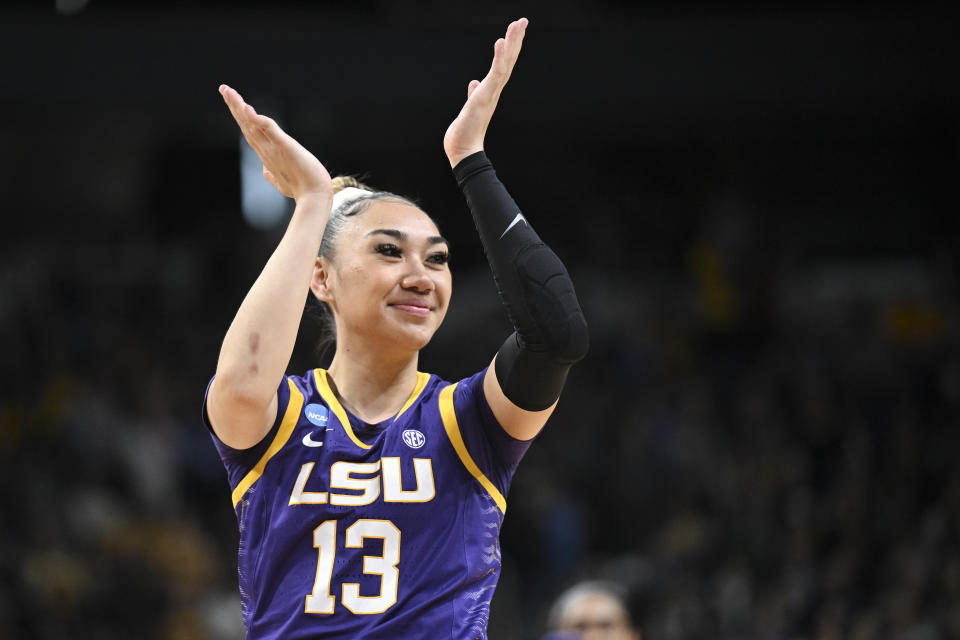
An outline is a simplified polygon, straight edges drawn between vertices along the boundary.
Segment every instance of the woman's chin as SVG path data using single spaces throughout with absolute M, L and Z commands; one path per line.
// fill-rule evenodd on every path
M 429 344 L 433 334 L 431 331 L 428 335 L 408 336 L 406 340 L 400 344 L 412 351 L 419 351 Z
M 417 352 L 427 345 L 430 341 L 436 329 L 435 327 L 422 325 L 404 325 L 406 326 L 397 327 L 384 336 L 384 343 L 395 349 L 412 352 Z

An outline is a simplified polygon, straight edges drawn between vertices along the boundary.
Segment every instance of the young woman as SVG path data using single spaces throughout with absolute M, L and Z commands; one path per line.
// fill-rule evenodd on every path
M 571 364 L 585 355 L 588 332 L 571 283 L 561 261 L 541 242 L 497 178 L 483 151 L 485 132 L 520 50 L 527 20 L 514 21 L 496 43 L 492 68 L 483 80 L 469 83 L 466 104 L 445 133 L 444 148 L 471 210 L 507 310 L 516 329 L 484 370 L 454 385 L 417 371 L 418 355 L 442 322 L 452 293 L 446 243 L 431 218 L 403 197 L 332 179 L 319 161 L 268 118 L 258 114 L 229 86 L 219 89 L 249 143 L 263 161 L 265 178 L 297 204 L 284 237 L 242 303 L 224 339 L 217 368 L 206 395 L 204 416 L 228 473 L 240 529 L 239 567 L 242 607 L 249 638 L 485 638 L 490 600 L 501 568 L 498 539 L 509 482 L 520 458 L 553 411 Z M 302 376 L 285 376 L 308 290 L 329 308 L 336 330 L 336 349 L 329 370 L 315 369 Z

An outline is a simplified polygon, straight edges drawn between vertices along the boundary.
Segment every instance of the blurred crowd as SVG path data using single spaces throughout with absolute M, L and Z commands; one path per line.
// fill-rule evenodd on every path
M 576 370 L 560 410 L 565 424 L 545 434 L 518 483 L 536 506 L 516 509 L 514 518 L 540 518 L 538 533 L 510 531 L 545 555 L 534 562 L 523 560 L 524 574 L 542 581 L 539 594 L 553 593 L 557 579 L 603 577 L 629 587 L 635 614 L 648 638 L 866 638 L 928 639 L 960 637 L 960 429 L 960 325 L 950 283 L 910 264 L 771 270 L 768 265 L 746 264 L 714 239 L 693 248 L 686 277 L 665 279 L 628 309 L 607 303 L 608 319 L 600 314 L 590 363 Z M 587 305 L 602 311 L 604 302 L 592 298 Z
M 957 425 L 960 382 L 956 325 L 933 310 L 907 303 L 904 308 L 871 306 L 851 309 L 847 318 L 814 323 L 807 312 L 790 327 L 761 333 L 732 331 L 685 334 L 682 327 L 668 325 L 660 335 L 605 340 L 594 348 L 605 368 L 578 372 L 576 389 L 563 400 L 573 419 L 574 446 L 561 440 L 571 434 L 552 435 L 538 467 L 548 483 L 563 488 L 539 510 L 562 535 L 552 540 L 554 557 L 568 558 L 570 573 L 616 580 L 630 586 L 645 631 L 657 638 L 948 638 L 960 635 L 960 477 L 955 460 L 960 441 Z
M 605 272 L 574 260 L 571 269 L 592 328 L 592 353 L 573 370 L 556 416 L 527 455 L 515 479 L 502 536 L 504 571 L 493 606 L 491 638 L 541 638 L 547 631 L 547 611 L 562 589 L 582 579 L 605 579 L 623 586 L 632 615 L 646 638 L 894 639 L 931 640 L 960 637 L 960 414 L 960 322 L 949 273 L 919 262 L 790 266 L 771 262 L 724 240 L 724 234 L 706 232 L 690 245 L 682 268 L 651 273 Z M 0 638 L 239 638 L 242 634 L 235 570 L 237 533 L 225 474 L 199 418 L 203 389 L 214 368 L 220 338 L 257 265 L 238 268 L 237 282 L 224 283 L 223 273 L 242 256 L 265 256 L 274 240 L 267 234 L 240 231 L 221 245 L 202 248 L 183 240 L 139 246 L 22 246 L 4 254 L 0 272 L 0 346 L 3 350 L 0 456 L 4 470 L 0 538 Z M 505 321 L 485 269 L 455 273 L 455 300 L 449 322 L 424 354 L 424 368 L 454 379 L 481 367 L 502 339 Z M 308 317 L 291 373 L 313 363 Z

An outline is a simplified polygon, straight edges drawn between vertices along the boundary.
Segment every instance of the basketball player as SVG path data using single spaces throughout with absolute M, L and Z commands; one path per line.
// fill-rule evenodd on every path
M 483 80 L 469 82 L 466 103 L 445 134 L 444 148 L 473 216 L 509 316 L 516 329 L 482 371 L 453 385 L 417 370 L 418 354 L 442 322 L 452 291 L 447 244 L 430 217 L 405 198 L 348 180 L 332 180 L 319 161 L 268 118 L 258 114 L 232 88 L 221 86 L 221 94 L 249 143 L 263 161 L 265 178 L 297 204 L 286 232 L 242 303 L 224 338 L 216 371 L 205 396 L 204 417 L 227 470 L 240 531 L 239 576 L 243 615 L 250 640 L 314 638 L 486 638 L 489 604 L 500 572 L 499 531 L 506 508 L 505 496 L 517 464 L 554 409 L 570 366 L 586 354 L 588 334 L 570 279 L 556 255 L 542 243 L 501 184 L 483 150 L 485 132 L 520 51 L 527 20 L 514 21 L 495 45 L 492 67 Z M 329 370 L 314 369 L 301 376 L 285 376 L 308 291 L 329 308 L 336 331 L 335 352 Z

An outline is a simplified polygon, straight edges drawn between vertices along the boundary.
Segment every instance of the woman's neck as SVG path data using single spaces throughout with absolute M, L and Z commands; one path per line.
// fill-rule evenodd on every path
M 418 352 L 388 358 L 381 352 L 369 349 L 355 349 L 347 345 L 338 345 L 334 357 L 328 370 L 333 389 L 346 409 L 367 423 L 373 424 L 389 418 L 398 412 L 413 390 L 417 381 Z

